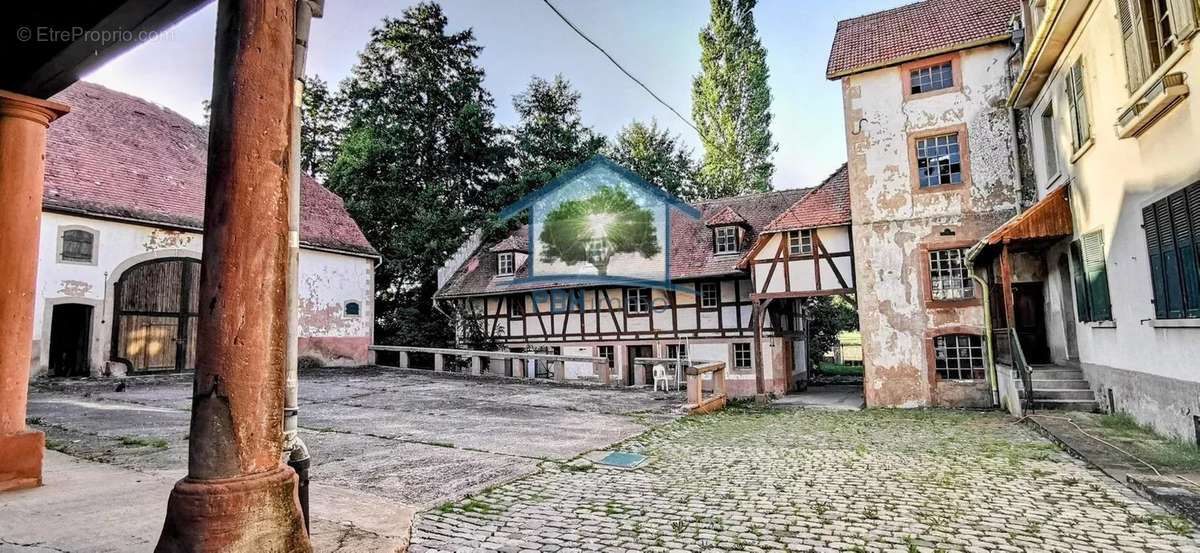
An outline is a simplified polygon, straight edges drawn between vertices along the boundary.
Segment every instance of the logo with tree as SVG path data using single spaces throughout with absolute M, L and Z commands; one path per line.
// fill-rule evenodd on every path
M 611 186 L 603 186 L 594 194 L 586 198 L 566 201 L 548 213 L 542 224 L 539 240 L 546 246 L 541 250 L 541 261 L 548 263 L 559 261 L 572 265 L 586 263 L 594 267 L 600 276 L 608 276 L 608 266 L 616 254 L 635 253 L 646 259 L 651 259 L 662 251 L 659 245 L 653 213 L 636 202 L 624 190 Z

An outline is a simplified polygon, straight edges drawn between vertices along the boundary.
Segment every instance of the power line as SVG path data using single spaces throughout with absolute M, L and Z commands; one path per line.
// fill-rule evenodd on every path
M 674 114 L 682 121 L 698 133 L 700 133 L 699 129 L 689 120 L 682 115 L 678 111 L 659 96 L 640 80 L 627 70 L 602 47 L 590 38 L 584 33 L 548 0 L 542 0 L 546 5 L 577 34 L 600 52 L 623 73 L 642 88 L 656 100 Z

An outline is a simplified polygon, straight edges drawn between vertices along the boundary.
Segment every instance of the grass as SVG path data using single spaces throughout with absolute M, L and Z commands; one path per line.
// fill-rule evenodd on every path
M 169 445 L 168 441 L 162 438 L 145 437 L 137 436 L 121 436 L 117 439 L 120 445 L 132 447 L 152 447 L 158 449 L 167 449 Z
M 865 373 L 862 365 L 855 365 L 835 364 L 827 362 L 822 362 L 819 366 L 819 373 L 834 376 L 861 376 Z
M 1124 413 L 1095 416 L 1090 431 L 1099 434 L 1108 441 L 1114 442 L 1122 448 L 1157 467 L 1187 471 L 1200 470 L 1200 450 L 1197 446 L 1179 439 L 1161 436 L 1148 427 L 1137 422 L 1131 415 Z

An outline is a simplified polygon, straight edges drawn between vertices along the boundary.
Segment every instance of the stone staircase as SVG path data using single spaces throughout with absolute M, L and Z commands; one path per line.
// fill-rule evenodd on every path
M 1078 366 L 1052 365 L 1032 365 L 1033 379 L 1033 409 L 1038 410 L 1065 410 L 1099 412 L 1099 404 L 1088 382 Z M 1020 397 L 1025 398 L 1024 390 L 1019 390 Z

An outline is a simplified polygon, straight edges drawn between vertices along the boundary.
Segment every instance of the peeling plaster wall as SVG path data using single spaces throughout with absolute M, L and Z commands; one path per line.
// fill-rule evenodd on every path
M 857 289 L 865 360 L 865 393 L 868 406 L 918 407 L 938 403 L 958 405 L 977 403 L 980 387 L 947 382 L 941 392 L 926 352 L 931 336 L 950 327 L 969 327 L 983 332 L 983 308 L 979 305 L 949 308 L 929 308 L 925 302 L 925 249 L 967 244 L 984 236 L 1017 212 L 1020 191 L 1014 171 L 1012 128 L 1004 102 L 1008 92 L 1004 62 L 1010 51 L 1008 45 L 993 45 L 961 51 L 962 89 L 905 100 L 900 67 L 889 67 L 843 78 Z M 910 167 L 909 134 L 965 124 L 969 182 L 961 186 L 916 192 Z
M 110 374 L 106 365 L 110 355 L 113 310 L 112 287 L 123 272 L 139 262 L 168 257 L 200 258 L 203 238 L 197 233 L 175 231 L 137 224 L 84 217 L 53 212 L 43 212 L 40 229 L 38 271 L 34 323 L 34 341 L 31 374 L 36 377 L 47 373 L 51 316 L 54 305 L 76 303 L 93 306 L 90 334 L 89 360 L 94 377 Z M 300 297 L 303 304 L 300 353 L 319 357 L 327 362 L 367 362 L 366 346 L 370 344 L 373 315 L 373 259 L 313 250 L 301 249 L 301 280 Z M 94 233 L 94 260 L 90 264 L 59 261 L 61 230 L 84 229 Z M 344 301 L 353 298 L 360 300 L 363 315 L 350 322 L 339 320 Z M 338 317 L 331 314 L 336 305 Z
M 1096 231 L 1103 232 L 1113 321 L 1109 323 L 1079 323 L 1074 308 L 1071 274 L 1057 265 L 1058 256 L 1067 251 L 1067 240 L 1048 253 L 1048 306 L 1051 350 L 1056 359 L 1065 359 L 1071 333 L 1077 338 L 1078 359 L 1102 406 L 1106 406 L 1108 390 L 1112 389 L 1116 407 L 1165 434 L 1195 442 L 1196 430 L 1192 417 L 1200 413 L 1200 319 L 1156 321 L 1142 212 L 1144 207 L 1200 179 L 1200 102 L 1200 59 L 1196 39 L 1169 72 L 1182 72 L 1192 93 L 1138 137 L 1121 139 L 1115 131 L 1118 115 L 1132 100 L 1127 84 L 1121 35 L 1114 2 L 1091 2 L 1028 112 L 1036 123 L 1032 131 L 1038 189 L 1043 194 L 1060 183 L 1071 182 L 1071 205 L 1075 237 Z M 1070 66 L 1081 59 L 1093 142 L 1076 150 L 1068 121 L 1065 81 Z M 1055 114 L 1052 145 L 1044 143 L 1041 115 L 1052 105 Z M 1046 160 L 1049 145 L 1057 150 L 1059 174 L 1050 174 Z

